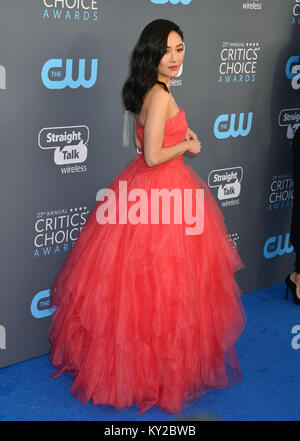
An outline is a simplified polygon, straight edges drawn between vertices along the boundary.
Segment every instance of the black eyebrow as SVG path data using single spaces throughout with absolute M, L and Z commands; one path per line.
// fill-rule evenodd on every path
M 181 45 L 183 45 L 183 43 L 181 43 L 176 46 L 177 47 Z M 167 48 L 170 48 L 170 46 L 167 46 Z

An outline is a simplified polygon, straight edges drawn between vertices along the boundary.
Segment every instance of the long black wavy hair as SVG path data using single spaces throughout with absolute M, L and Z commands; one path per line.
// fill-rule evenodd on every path
M 180 36 L 183 42 L 183 33 L 177 24 L 171 21 L 164 19 L 156 19 L 148 24 L 143 30 L 133 51 L 131 56 L 130 67 L 130 73 L 128 78 L 124 84 L 122 91 L 123 100 L 125 109 L 135 114 L 139 114 L 141 110 L 144 96 L 156 82 L 158 73 L 158 65 L 166 50 L 167 46 L 168 35 L 172 31 L 176 31 Z M 169 91 L 164 82 L 160 83 Z

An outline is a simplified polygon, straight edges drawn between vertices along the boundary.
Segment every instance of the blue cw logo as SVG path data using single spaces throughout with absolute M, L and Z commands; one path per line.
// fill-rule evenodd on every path
M 298 56 L 291 56 L 288 60 L 286 64 L 286 68 L 285 71 L 287 78 L 291 80 L 291 85 L 293 89 L 298 90 L 300 89 L 300 57 Z
M 289 245 L 290 234 L 288 232 L 285 237 L 285 241 L 282 245 L 283 240 L 283 236 L 282 235 L 276 236 L 272 236 L 266 240 L 264 247 L 264 257 L 267 259 L 273 258 L 277 256 L 280 256 L 284 254 L 289 254 L 293 251 L 294 247 Z
M 252 123 L 253 112 L 248 112 L 248 116 L 246 129 L 243 128 L 244 122 L 244 113 L 240 113 L 239 118 L 238 127 L 239 128 L 235 129 L 236 114 L 231 114 L 230 116 L 227 114 L 221 114 L 216 120 L 214 124 L 214 133 L 217 139 L 224 139 L 229 137 L 246 136 L 250 131 Z
M 152 3 L 157 4 L 165 4 L 169 2 L 172 4 L 177 5 L 175 4 L 182 3 L 184 5 L 190 4 L 192 0 L 151 0 Z
M 293 78 L 297 73 L 299 67 L 300 61 L 300 57 L 298 56 L 291 56 L 287 62 L 285 72 L 288 79 L 293 79 Z M 293 63 L 295 66 L 291 67 Z
M 63 63 L 62 59 L 50 59 L 45 62 L 42 68 L 41 76 L 43 84 L 49 89 L 62 89 L 68 86 L 73 89 L 75 89 L 81 86 L 85 88 L 90 88 L 95 84 L 97 77 L 97 73 L 98 59 L 92 59 L 91 67 L 91 71 L 90 78 L 87 80 L 85 77 L 85 59 L 79 59 L 78 76 L 77 80 L 73 80 L 73 59 L 66 59 L 66 64 L 64 77 L 63 74 L 62 67 Z
M 43 290 L 36 294 L 31 303 L 31 312 L 34 318 L 43 318 L 49 316 L 53 314 L 56 308 L 50 308 L 50 302 L 49 289 L 47 290 Z

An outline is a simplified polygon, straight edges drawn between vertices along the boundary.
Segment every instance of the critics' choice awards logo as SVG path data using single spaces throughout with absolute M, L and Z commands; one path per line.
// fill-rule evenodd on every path
M 6 89 L 6 70 L 4 66 L 0 65 L 0 89 Z
M 253 112 L 249 112 L 246 117 L 245 113 L 235 114 L 223 114 L 219 115 L 215 121 L 214 126 L 214 134 L 216 138 L 221 139 L 225 139 L 230 137 L 247 136 L 251 129 L 253 116 Z
M 155 4 L 159 4 L 160 5 L 169 3 L 173 5 L 182 4 L 182 5 L 186 5 L 190 4 L 192 0 L 151 0 L 151 3 Z
M 288 174 L 283 175 L 273 176 L 271 181 L 268 202 L 268 210 L 276 210 L 287 207 L 293 207 L 293 196 L 294 184 L 292 176 Z
M 261 11 L 263 7 L 262 2 L 259 0 L 249 0 L 245 1 L 243 0 L 242 3 L 242 9 L 245 11 L 249 11 L 254 12 Z
M 299 90 L 300 88 L 300 57 L 298 56 L 291 56 L 288 60 L 286 64 L 285 70 L 286 76 L 290 81 L 291 79 L 291 87 L 295 90 Z
M 293 0 L 294 5 L 293 3 L 292 16 L 292 24 L 300 24 L 300 0 Z
M 79 62 L 75 62 L 71 59 L 66 59 L 65 62 L 61 59 L 49 59 L 44 64 L 42 68 L 41 75 L 42 82 L 47 89 L 62 89 L 69 87 L 73 89 L 77 89 L 81 86 L 85 88 L 91 88 L 95 83 L 97 79 L 98 61 L 97 59 L 92 59 L 89 63 L 88 70 L 87 68 L 85 59 L 79 59 Z M 86 73 L 87 69 L 90 73 L 89 78 L 86 78 Z M 77 75 L 77 79 L 74 79 Z
M 242 167 L 234 167 L 230 168 L 215 170 L 211 171 L 208 178 L 208 184 L 210 188 L 217 188 L 217 198 L 221 203 L 223 207 L 231 206 L 239 204 L 239 197 L 241 190 L 241 183 L 243 176 L 243 171 Z
M 89 138 L 89 130 L 87 126 L 83 125 L 79 126 L 53 127 L 48 128 L 44 128 L 39 132 L 38 139 L 39 147 L 44 150 L 48 150 L 50 149 L 54 150 L 54 163 L 59 166 L 65 166 L 71 164 L 77 164 L 86 161 L 88 152 L 87 145 Z M 85 166 L 61 167 L 61 173 L 66 174 L 87 171 L 87 165 L 83 165 Z
M 70 21 L 79 22 L 89 22 L 98 20 L 98 0 L 42 0 L 42 19 L 49 19 Z
M 292 109 L 284 109 L 280 112 L 278 120 L 279 126 L 284 127 L 286 130 L 286 138 L 291 141 L 291 145 L 296 131 L 300 125 L 300 108 L 294 108 Z
M 290 254 L 293 250 L 294 249 L 292 245 L 290 243 L 290 234 L 286 232 L 285 236 L 281 234 L 272 236 L 267 239 L 264 246 L 263 252 L 266 259 L 269 259 L 286 254 Z
M 260 52 L 260 46 L 258 42 L 223 42 L 220 54 L 220 58 L 218 76 L 218 83 L 221 84 L 243 83 L 256 82 L 256 71 L 258 59 Z
M 78 237 L 86 222 L 89 212 L 85 206 L 77 208 L 54 210 L 49 210 L 37 213 L 34 225 L 34 248 L 33 257 L 36 258 L 43 256 L 47 256 L 64 253 L 68 253 L 75 244 Z

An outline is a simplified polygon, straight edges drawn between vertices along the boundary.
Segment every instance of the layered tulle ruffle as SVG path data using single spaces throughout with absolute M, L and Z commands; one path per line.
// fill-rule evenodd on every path
M 228 238 L 223 216 L 205 183 L 191 167 L 183 163 L 182 157 L 156 167 L 147 168 L 142 155 L 134 158 L 125 170 L 118 175 L 109 187 L 114 192 L 117 203 L 125 194 L 120 195 L 120 181 L 126 182 L 126 191 L 141 189 L 149 196 L 152 189 L 177 189 L 182 192 L 188 188 L 194 190 L 191 201 L 185 200 L 186 204 L 195 204 L 195 189 L 204 189 L 204 228 L 201 235 L 185 235 L 187 223 L 151 224 L 121 223 L 101 225 L 98 221 L 102 201 L 97 202 L 73 248 L 65 260 L 50 289 L 52 306 L 56 308 L 48 332 L 52 345 L 50 359 L 56 370 L 54 377 L 68 371 L 73 374 L 74 381 L 71 391 L 78 400 L 87 402 L 91 399 L 94 404 L 108 404 L 122 410 L 136 404 L 141 414 L 155 404 L 167 412 L 180 413 L 197 398 L 212 388 L 224 388 L 238 383 L 242 377 L 234 345 L 246 324 L 246 316 L 240 298 L 241 292 L 234 279 L 234 273 L 244 266 Z M 135 202 L 129 200 L 127 207 L 119 209 L 116 203 L 116 215 L 127 212 Z M 149 213 L 151 208 L 151 202 L 149 197 Z

